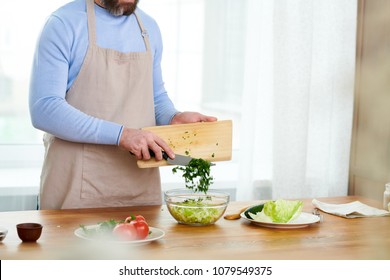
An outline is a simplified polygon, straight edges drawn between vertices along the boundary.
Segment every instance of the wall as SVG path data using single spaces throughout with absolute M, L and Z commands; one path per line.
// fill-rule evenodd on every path
M 378 200 L 382 200 L 385 182 L 390 182 L 390 0 L 379 0 L 373 1 L 359 0 L 359 9 L 357 47 L 357 60 L 353 134 L 350 167 L 349 194 L 360 195 Z

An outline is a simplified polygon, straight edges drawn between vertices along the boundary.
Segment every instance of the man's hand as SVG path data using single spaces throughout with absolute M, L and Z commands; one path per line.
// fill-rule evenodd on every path
M 153 133 L 149 131 L 128 128 L 124 127 L 120 140 L 119 145 L 122 148 L 127 150 L 133 154 L 138 160 L 149 160 L 151 157 L 149 151 L 149 149 L 153 151 L 155 155 L 155 159 L 158 161 L 163 159 L 161 150 L 163 150 L 167 153 L 170 158 L 174 159 L 175 155 L 174 153 L 167 143 L 159 137 Z
M 183 124 L 187 123 L 204 122 L 210 122 L 217 121 L 217 119 L 216 117 L 208 116 L 201 114 L 197 112 L 183 112 L 176 114 L 173 118 L 172 117 L 171 124 Z

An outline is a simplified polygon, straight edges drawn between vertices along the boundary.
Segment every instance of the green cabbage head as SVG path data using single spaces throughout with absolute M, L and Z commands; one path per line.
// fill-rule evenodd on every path
M 255 214 L 249 213 L 253 220 L 261 222 L 286 223 L 287 223 L 297 218 L 301 213 L 303 205 L 303 201 L 293 201 L 280 199 L 275 201 L 268 201 L 265 203 L 262 211 Z

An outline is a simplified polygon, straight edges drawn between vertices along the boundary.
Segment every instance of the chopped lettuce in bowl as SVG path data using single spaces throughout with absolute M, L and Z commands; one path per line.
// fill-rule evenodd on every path
M 303 201 L 296 201 L 284 200 L 280 199 L 275 201 L 268 201 L 263 204 L 262 207 L 257 209 L 259 211 L 254 211 L 250 209 L 247 210 L 246 216 L 248 216 L 255 221 L 269 223 L 287 223 L 296 219 L 301 214 L 303 205 Z
M 165 192 L 165 201 L 168 209 L 173 218 L 179 223 L 188 225 L 199 226 L 211 225 L 218 221 L 224 213 L 229 201 L 229 194 L 213 190 L 209 191 L 207 194 L 194 192 L 190 190 L 182 189 L 178 189 Z

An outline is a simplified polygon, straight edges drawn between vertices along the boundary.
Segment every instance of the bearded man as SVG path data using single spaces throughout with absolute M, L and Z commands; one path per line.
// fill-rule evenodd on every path
M 156 160 L 162 160 L 162 149 L 173 159 L 174 154 L 169 145 L 156 135 L 139 129 L 148 126 L 187 123 L 205 121 L 216 121 L 215 117 L 207 116 L 197 112 L 180 112 L 176 109 L 165 90 L 161 72 L 162 40 L 158 24 L 137 6 L 139 0 L 76 0 L 61 7 L 50 15 L 39 38 L 32 68 L 29 102 L 31 118 L 33 126 L 45 132 L 44 137 L 45 155 L 41 176 L 41 182 L 38 207 L 42 209 L 54 209 L 154 205 L 162 204 L 159 168 L 139 169 L 136 163 L 138 159 L 150 159 L 150 151 L 154 152 Z

